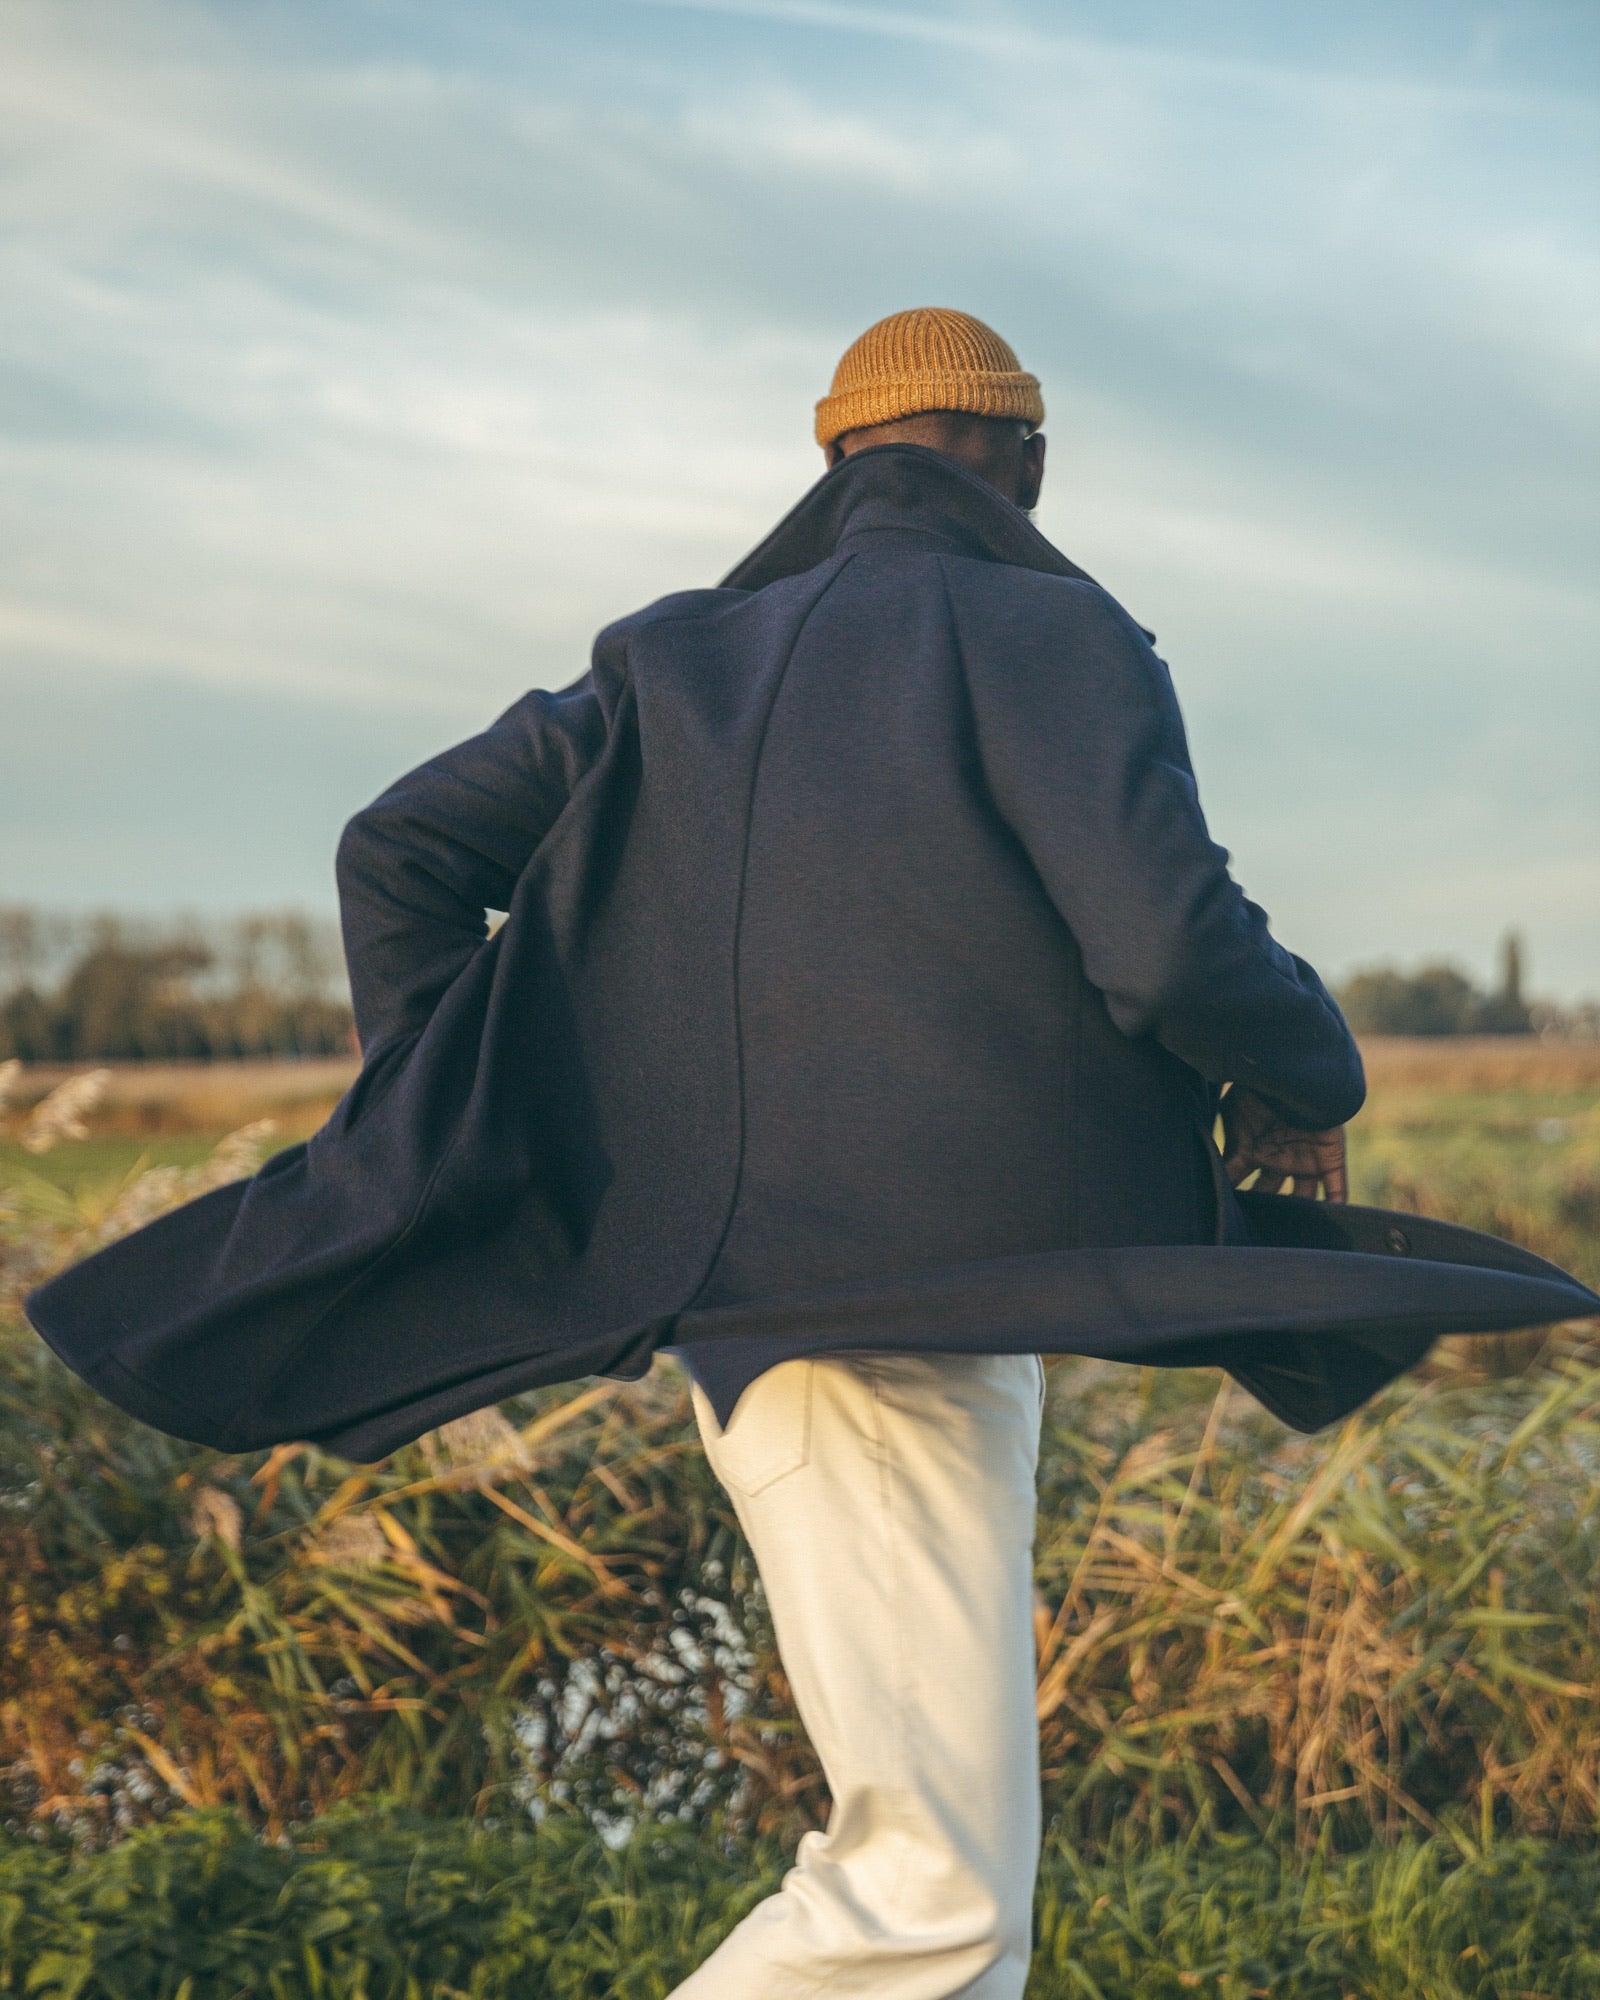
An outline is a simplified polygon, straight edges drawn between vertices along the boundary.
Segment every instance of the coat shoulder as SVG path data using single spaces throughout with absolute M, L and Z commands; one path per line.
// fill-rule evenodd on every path
M 593 646 L 591 669 L 596 687 L 612 707 L 629 680 L 643 650 L 658 651 L 660 643 L 688 627 L 704 631 L 750 602 L 751 592 L 721 588 L 701 588 L 673 592 L 611 622 L 598 633 Z
M 1134 641 L 1142 651 L 1153 644 L 1153 635 L 1104 587 L 1086 578 L 1075 578 L 967 556 L 940 556 L 947 589 L 956 601 L 1004 620 L 1034 622 L 1063 632 L 1104 639 L 1114 633 Z
M 763 656 L 791 641 L 815 604 L 851 565 L 842 555 L 807 572 L 780 578 L 756 590 L 719 587 L 680 591 L 661 598 L 605 627 L 594 644 L 593 667 L 597 682 L 621 684 L 642 667 L 654 672 L 695 668 L 716 657 Z
M 706 621 L 747 604 L 752 593 L 717 587 L 707 587 L 670 593 L 611 622 L 598 635 L 597 646 L 626 642 L 630 638 L 666 624 Z

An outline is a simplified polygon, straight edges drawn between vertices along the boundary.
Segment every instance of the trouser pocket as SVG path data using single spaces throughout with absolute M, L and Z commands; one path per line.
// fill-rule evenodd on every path
M 742 1394 L 726 1429 L 720 1429 L 706 1399 L 698 1392 L 694 1400 L 703 1441 L 713 1469 L 725 1485 L 750 1498 L 806 1465 L 810 1454 L 813 1362 L 805 1358 L 779 1363 L 752 1382 Z

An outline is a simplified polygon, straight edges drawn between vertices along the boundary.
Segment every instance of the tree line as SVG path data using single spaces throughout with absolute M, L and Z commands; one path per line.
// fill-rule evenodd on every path
M 75 919 L 12 906 L 0 909 L 0 1060 L 13 1056 L 26 1062 L 322 1056 L 351 1049 L 351 1016 L 335 926 L 297 912 L 256 913 L 221 921 L 188 920 L 164 925 L 100 915 Z
M 1495 991 L 1483 992 L 1456 966 L 1439 962 L 1427 964 L 1411 975 L 1386 966 L 1357 973 L 1335 995 L 1356 1033 L 1438 1036 L 1470 1034 L 1529 1034 L 1548 1024 L 1543 1017 L 1554 1010 L 1531 1006 L 1523 992 L 1524 967 L 1521 940 L 1512 932 L 1503 940 L 1500 953 L 1500 981 Z
M 316 1056 L 353 1052 L 352 1025 L 337 926 L 295 911 L 250 914 L 222 921 L 157 924 L 110 916 L 66 917 L 23 907 L 0 907 L 0 1057 L 32 1062 Z M 1546 1034 L 1590 1037 L 1600 1032 L 1600 1015 L 1592 1005 L 1567 1012 L 1525 997 L 1522 942 L 1512 933 L 1502 943 L 1499 984 L 1485 992 L 1453 964 L 1432 962 L 1409 974 L 1387 965 L 1358 972 L 1336 992 L 1356 1033 L 1425 1036 Z
M 1549 1040 L 1600 1041 L 1600 1002 L 1590 999 L 1565 1008 L 1548 1000 L 1529 999 L 1524 991 L 1525 959 L 1521 938 L 1513 931 L 1502 940 L 1498 984 L 1490 991 L 1481 990 L 1460 968 L 1445 962 L 1432 962 L 1409 974 L 1387 965 L 1358 972 L 1334 993 L 1356 1033 L 1429 1037 L 1468 1035 L 1537 1035 Z

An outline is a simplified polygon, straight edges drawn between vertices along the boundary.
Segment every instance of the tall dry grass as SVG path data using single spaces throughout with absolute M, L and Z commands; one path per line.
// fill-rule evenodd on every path
M 1139 1827 L 1151 1844 L 1205 1822 L 1292 1830 L 1300 1845 L 1392 1840 L 1404 1829 L 1593 1833 L 1600 1801 L 1600 1619 L 1592 1585 L 1600 1528 L 1600 1370 L 1566 1355 L 1535 1375 L 1493 1390 L 1401 1389 L 1327 1440 L 1291 1441 L 1236 1408 L 1239 1392 L 1220 1389 L 1198 1441 L 1191 1411 L 1175 1424 L 1129 1422 L 1113 1391 L 1101 1419 L 1055 1397 L 1056 1430 L 1041 1494 L 1041 1717 L 1058 1812 L 1077 1838 L 1103 1847 L 1118 1825 Z
M 438 1814 L 566 1804 L 608 1829 L 642 1818 L 719 1815 L 737 1829 L 791 1834 L 826 1810 L 820 1778 L 790 1713 L 757 1582 L 672 1375 L 538 1398 L 362 1469 L 298 1446 L 242 1461 L 178 1447 L 116 1417 L 34 1354 L 8 1352 L 0 1558 L 7 1615 L 0 1739 L 13 1811 L 110 1831 L 182 1804 L 232 1803 L 272 1829 L 343 1799 L 380 1795 Z M 1246 1826 L 1349 1847 L 1407 1829 L 1593 1834 L 1600 1781 L 1600 1643 L 1592 1581 L 1600 1519 L 1600 1371 L 1574 1358 L 1507 1385 L 1401 1392 L 1327 1442 L 1295 1443 L 1233 1399 L 1201 1401 L 1183 1378 L 1134 1387 L 1104 1370 L 1057 1367 L 1047 1436 L 1038 1550 L 1041 1713 L 1051 1817 L 1084 1852 Z
M 709 1819 L 735 1835 L 791 1835 L 826 1811 L 822 1781 L 793 1717 L 755 1574 L 726 1501 L 706 1470 L 678 1376 L 521 1398 L 364 1469 L 300 1446 L 241 1460 L 177 1445 L 121 1417 L 53 1364 L 16 1320 L 18 1289 L 157 1207 L 239 1171 L 267 1136 L 242 1132 L 203 1161 L 62 1185 L 12 1172 L 0 1240 L 11 1298 L 0 1346 L 0 1779 L 11 1819 L 63 1825 L 93 1841 L 183 1806 L 232 1805 L 273 1831 L 346 1799 L 384 1797 L 435 1814 L 574 1810 L 608 1831 L 638 1820 Z M 1045 1436 L 1038 1557 L 1039 1700 L 1052 1822 L 1084 1854 L 1244 1829 L 1337 1849 L 1436 1831 L 1476 1848 L 1509 1835 L 1592 1836 L 1600 1800 L 1600 1602 L 1593 1583 L 1600 1518 L 1600 1372 L 1573 1328 L 1501 1381 L 1450 1360 L 1325 1439 L 1295 1440 L 1216 1379 L 1057 1364 Z M 1364 1174 L 1409 1172 L 1436 1213 L 1491 1195 L 1520 1229 L 1594 1253 L 1584 1209 L 1560 1203 L 1589 1174 L 1591 1101 L 1583 1092 L 1433 1093 L 1406 1109 L 1401 1086 L 1378 1098 Z

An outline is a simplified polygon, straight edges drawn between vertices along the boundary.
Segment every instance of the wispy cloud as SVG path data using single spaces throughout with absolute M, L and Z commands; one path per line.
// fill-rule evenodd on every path
M 1039 27 L 1022 9 L 997 6 L 986 0 L 966 8 L 903 8 L 848 4 L 848 0 L 606 0 L 610 6 L 709 15 L 776 26 L 816 29 L 833 36 L 879 39 L 985 57 L 1008 65 L 1073 65 L 1099 83 L 1117 75 L 1208 89 L 1244 89 L 1293 98 L 1297 102 L 1334 100 L 1348 110 L 1359 101 L 1407 109 L 1568 111 L 1575 118 L 1586 116 L 1590 98 L 1579 88 L 1474 77 L 1468 69 L 1447 78 L 1420 66 L 1397 69 L 1357 60 L 1294 61 L 1277 57 L 1222 55 L 1207 45 L 1205 23 L 1184 9 L 1175 10 L 1156 35 L 1114 33 Z
M 1383 60 L 1376 28 L 1329 52 L 1269 8 L 1225 50 L 1205 44 L 1181 8 L 1166 34 L 1132 38 L 1125 9 L 869 7 L 805 0 L 616 0 L 526 9 L 220 10 L 175 0 L 22 0 L 0 27 L 0 295 L 23 305 L 0 320 L 0 641 L 13 743 L 56 726 L 46 689 L 191 690 L 196 737 L 221 756 L 241 701 L 329 717 L 324 827 L 370 783 L 348 719 L 363 712 L 397 757 L 473 726 L 527 683 L 570 679 L 599 623 L 660 591 L 716 577 L 815 472 L 809 412 L 841 343 L 882 310 L 942 298 L 996 318 L 1046 380 L 1053 459 L 1042 522 L 1161 631 L 1192 715 L 1213 814 L 1298 941 L 1334 951 L 1466 947 L 1463 883 L 1504 841 L 1476 802 L 1514 797 L 1523 868 L 1565 881 L 1591 720 L 1585 678 L 1599 620 L 1590 563 L 1600 282 L 1576 64 L 1512 64 L 1491 36 L 1446 62 Z M 1298 823 L 1381 793 L 1385 809 L 1344 836 L 1352 878 L 1381 885 L 1358 910 L 1303 849 Z M 1569 984 L 1600 978 L 1593 922 L 1543 904 L 1535 952 Z M 153 794 L 145 822 L 180 895 L 224 894 L 230 863 L 214 845 L 174 864 Z M 48 845 L 30 832 L 0 895 L 42 893 Z M 326 895 L 297 860 L 283 894 Z

